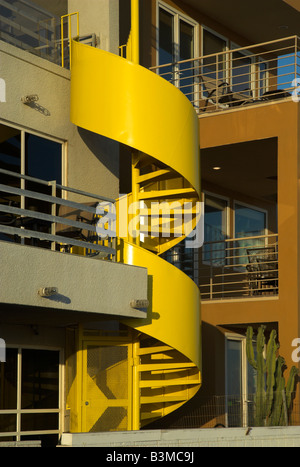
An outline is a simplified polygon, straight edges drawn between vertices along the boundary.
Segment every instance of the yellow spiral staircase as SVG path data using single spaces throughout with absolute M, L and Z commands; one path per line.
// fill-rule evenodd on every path
M 128 207 L 127 225 L 118 232 L 118 261 L 148 269 L 149 306 L 146 319 L 124 320 L 124 324 L 133 330 L 134 340 L 132 362 L 134 376 L 132 385 L 133 417 L 132 429 L 137 429 L 172 412 L 195 395 L 201 384 L 201 342 L 200 295 L 197 285 L 184 273 L 160 257 L 165 252 L 183 240 L 195 227 L 199 219 L 198 205 L 200 194 L 199 146 L 198 139 L 198 119 L 191 104 L 183 94 L 174 86 L 138 64 L 138 46 L 130 43 L 130 52 L 126 59 L 72 40 L 71 96 L 71 121 L 78 126 L 99 134 L 125 145 L 132 151 L 132 192 L 117 202 L 117 218 L 124 216 L 124 206 Z M 160 212 L 153 216 L 154 209 L 172 206 L 168 223 L 164 214 Z M 185 208 L 186 222 L 176 227 L 178 212 Z M 137 31 L 132 28 L 131 39 L 136 41 Z M 138 211 L 130 212 L 131 205 L 138 206 Z M 133 7 L 133 16 L 138 10 Z

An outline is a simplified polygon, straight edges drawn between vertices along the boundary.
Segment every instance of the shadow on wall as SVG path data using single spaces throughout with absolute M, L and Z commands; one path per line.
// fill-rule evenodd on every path
M 78 132 L 83 141 L 89 149 L 94 155 L 115 177 L 119 178 L 119 144 L 115 141 L 82 128 L 78 128 Z
M 224 351 L 225 347 L 224 340 L 224 334 L 216 327 L 202 321 L 202 368 L 201 375 L 203 383 L 199 391 L 195 396 L 176 411 L 166 416 L 162 419 L 145 426 L 144 429 L 169 429 L 200 428 L 197 424 L 201 419 L 201 426 L 211 422 L 215 428 L 224 423 L 218 423 L 218 419 L 211 420 L 211 415 L 206 409 L 207 404 L 211 397 L 211 394 L 217 394 L 215 387 L 219 388 L 217 392 L 221 395 L 225 394 L 225 358 Z M 201 412 L 201 417 L 197 414 Z M 220 358 L 222 354 L 224 358 Z M 219 374 L 219 379 L 217 380 Z

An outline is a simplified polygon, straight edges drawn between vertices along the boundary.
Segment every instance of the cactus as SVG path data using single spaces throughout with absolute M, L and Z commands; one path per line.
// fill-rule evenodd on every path
M 255 421 L 255 426 L 275 426 L 282 425 L 287 423 L 287 411 L 291 405 L 292 397 L 292 393 L 294 389 L 296 375 L 298 374 L 298 369 L 294 366 L 291 368 L 289 378 L 286 386 L 283 374 L 285 366 L 285 360 L 278 353 L 279 346 L 276 342 L 277 333 L 272 329 L 267 346 L 266 358 L 264 357 L 265 343 L 265 335 L 264 337 L 265 326 L 260 326 L 257 333 L 256 352 L 256 360 L 255 358 L 253 344 L 253 329 L 250 325 L 247 329 L 246 344 L 247 359 L 251 365 L 257 372 L 257 385 L 255 399 L 256 408 Z

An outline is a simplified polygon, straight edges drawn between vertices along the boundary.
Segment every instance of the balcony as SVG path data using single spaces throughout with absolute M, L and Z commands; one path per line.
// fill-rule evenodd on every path
M 99 319 L 100 315 L 112 317 L 145 318 L 145 311 L 131 306 L 132 300 L 147 300 L 147 272 L 145 268 L 134 267 L 116 262 L 116 248 L 114 200 L 43 180 L 0 169 L 0 281 L 2 285 L 0 292 L 0 311 L 2 320 L 9 320 L 11 316 L 4 311 L 10 307 L 23 313 L 23 319 L 31 320 L 34 312 L 36 320 L 53 320 L 54 315 L 63 323 L 70 321 L 70 312 L 75 312 L 84 319 Z M 31 312 L 24 314 L 23 307 Z M 50 309 L 52 313 L 43 313 Z
M 66 253 L 79 250 L 85 256 L 98 256 L 102 259 L 114 260 L 116 252 L 115 245 L 115 237 L 108 236 L 113 234 L 113 224 L 115 220 L 114 206 L 115 200 L 57 184 L 55 181 L 47 181 L 5 170 L 0 168 L 1 179 L 5 182 L 0 185 L 0 240 L 49 249 Z M 81 202 L 67 200 L 69 196 L 80 197 Z
M 79 34 L 76 14 L 70 15 L 56 16 L 37 5 L 27 0 L 15 0 L 12 2 L 5 0 L 0 0 L 0 40 L 52 62 L 68 69 L 70 65 L 69 46 L 69 36 Z M 80 42 L 86 43 L 87 45 L 96 46 L 96 35 L 93 33 L 79 37 Z
M 289 98 L 293 96 L 297 97 L 300 77 L 299 72 L 299 39 L 296 35 L 288 38 L 252 45 L 248 47 L 238 48 L 174 63 L 163 64 L 150 69 L 155 72 L 181 90 L 192 103 L 199 117 L 204 116 L 211 113 L 257 105 L 267 104 L 271 102 Z
M 270 235 L 242 237 L 215 241 L 204 243 L 201 254 L 199 270 L 199 284 L 202 300 L 217 300 L 254 298 L 277 297 L 279 292 L 278 275 L 278 234 Z

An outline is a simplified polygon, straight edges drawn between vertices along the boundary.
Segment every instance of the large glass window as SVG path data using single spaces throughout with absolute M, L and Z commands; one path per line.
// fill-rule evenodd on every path
M 29 439 L 41 440 L 47 445 L 57 444 L 59 428 L 60 396 L 59 351 L 15 348 L 7 348 L 6 353 L 6 362 L 0 363 L 0 441 L 17 441 Z
M 25 135 L 25 174 L 34 178 L 47 181 L 54 181 L 58 184 L 62 184 L 62 159 L 61 155 L 62 151 L 62 147 L 60 143 L 27 133 Z M 26 199 L 26 208 L 28 209 L 51 214 L 51 208 L 49 203 L 39 200 L 31 198 Z M 26 181 L 25 186 L 27 190 L 34 191 L 45 194 L 52 195 L 52 188 L 30 181 Z M 60 190 L 56 190 L 56 196 L 60 196 Z
M 214 266 L 224 264 L 226 256 L 226 247 L 224 241 L 227 235 L 227 208 L 228 204 L 227 200 L 211 195 L 206 194 L 205 197 L 204 231 L 204 240 L 205 242 L 202 248 L 204 262 Z
M 264 235 L 266 227 L 266 212 L 258 209 L 237 203 L 235 203 L 235 237 L 247 237 Z
M 51 140 L 46 139 L 42 137 L 26 133 L 25 144 L 26 175 L 28 175 L 42 180 L 51 181 L 55 180 L 60 185 L 62 181 L 62 171 L 61 164 L 62 166 L 61 155 L 61 144 Z
M 232 53 L 232 91 L 235 93 L 243 92 L 243 95 L 251 96 L 252 80 L 252 59 L 248 56 L 243 53 L 237 51 Z
M 173 63 L 174 59 L 174 47 L 175 43 L 174 32 L 174 16 L 163 9 L 159 9 L 159 65 L 161 65 Z
M 5 186 L 12 187 L 7 191 L 4 186 L 0 192 L 0 213 L 0 240 L 11 241 L 19 241 L 19 238 L 8 233 L 8 227 L 20 227 L 19 223 L 25 228 L 32 230 L 38 230 L 49 234 L 50 222 L 39 220 L 38 224 L 36 219 L 25 216 L 20 217 L 20 213 L 6 212 L 8 206 L 17 209 L 26 209 L 47 214 L 51 214 L 51 206 L 49 202 L 44 201 L 28 196 L 18 190 L 22 189 L 40 193 L 40 194 L 53 195 L 52 187 L 47 184 L 43 185 L 39 183 L 22 179 L 12 174 L 29 176 L 44 181 L 54 181 L 58 184 L 62 184 L 62 144 L 58 142 L 20 130 L 0 124 L 0 183 Z M 56 196 L 61 196 L 61 191 L 57 189 Z
M 214 80 L 221 81 L 226 80 L 226 55 L 222 52 L 225 52 L 227 48 L 227 41 L 220 37 L 205 29 L 203 31 L 203 54 L 205 58 L 203 60 L 203 68 L 204 88 L 208 88 L 215 85 Z
M 267 216 L 266 212 L 244 205 L 235 202 L 234 218 L 235 226 L 235 238 L 241 238 L 235 242 L 236 251 L 235 249 L 236 264 L 245 265 L 248 263 L 248 250 L 252 248 L 264 247 L 266 243 L 266 239 L 265 237 L 267 225 Z
M 249 363 L 246 356 L 246 341 L 245 337 L 240 337 L 230 337 L 226 338 L 226 402 L 227 424 L 228 427 L 250 426 L 253 421 L 253 414 L 254 410 L 253 397 L 256 386 L 256 372 Z
M 195 70 L 194 62 L 190 61 L 195 57 L 196 49 L 196 23 L 182 15 L 177 11 L 160 6 L 159 10 L 158 29 L 159 33 L 158 46 L 158 55 L 159 65 L 163 65 L 170 64 L 170 66 L 163 67 L 159 71 L 163 77 L 181 89 L 184 94 L 192 101 L 194 100 L 194 94 Z M 183 61 L 189 61 L 184 63 L 177 63 Z

